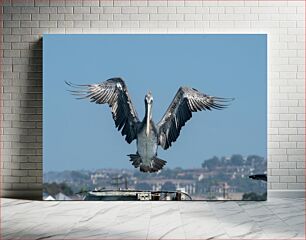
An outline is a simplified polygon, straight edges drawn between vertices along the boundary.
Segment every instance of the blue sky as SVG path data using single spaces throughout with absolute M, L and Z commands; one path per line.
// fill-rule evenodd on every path
M 133 168 L 126 154 L 136 153 L 136 143 L 127 144 L 119 132 L 115 129 L 110 110 L 106 105 L 97 105 L 85 100 L 77 100 L 68 92 L 64 80 L 80 84 L 101 82 L 112 77 L 122 77 L 125 81 L 139 117 L 142 121 L 144 113 L 144 97 L 147 91 L 151 90 L 154 98 L 153 119 L 157 123 L 166 110 L 180 86 L 187 86 L 195 88 L 206 94 L 222 97 L 234 97 L 235 101 L 227 109 L 220 111 L 216 110 L 195 113 L 191 119 L 182 130 L 178 140 L 166 152 L 159 147 L 158 156 L 167 161 L 167 167 L 180 167 L 187 168 L 200 167 L 203 160 L 215 156 L 229 156 L 237 153 L 245 155 L 257 154 L 265 157 L 267 152 L 267 36 L 263 34 L 248 34 L 174 35 L 117 35 L 51 35 L 43 35 L 43 79 L 44 97 L 43 120 L 43 139 L 44 171 L 110 168 Z

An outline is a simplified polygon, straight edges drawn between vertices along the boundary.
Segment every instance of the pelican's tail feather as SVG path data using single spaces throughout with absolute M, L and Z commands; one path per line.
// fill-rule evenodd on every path
M 142 161 L 140 155 L 138 154 L 128 154 L 130 155 L 126 155 L 130 157 L 130 162 L 131 160 L 132 164 L 135 168 L 138 168 L 140 165 Z
M 156 172 L 163 168 L 163 167 L 166 163 L 166 161 L 158 158 L 157 157 L 153 157 L 151 161 L 151 165 L 149 166 L 144 164 L 142 160 L 140 155 L 137 153 L 135 154 L 130 154 L 126 156 L 129 156 L 133 166 L 136 168 L 138 168 L 139 167 L 141 172 L 149 172 L 151 173 Z
M 163 168 L 164 166 L 167 162 L 167 161 L 160 159 L 156 157 L 153 157 L 152 164 L 152 169 L 151 167 L 150 172 L 156 172 Z

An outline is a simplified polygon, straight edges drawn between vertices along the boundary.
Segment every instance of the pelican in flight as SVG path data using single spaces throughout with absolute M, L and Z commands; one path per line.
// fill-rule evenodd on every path
M 153 97 L 150 91 L 145 95 L 145 115 L 142 121 L 139 120 L 138 116 L 130 97 L 125 82 L 120 78 L 112 78 L 97 84 L 79 85 L 66 82 L 71 88 L 70 92 L 79 99 L 88 99 L 92 102 L 99 104 L 108 104 L 111 109 L 116 128 L 120 131 L 122 135 L 129 144 L 136 139 L 137 145 L 137 152 L 134 154 L 129 154 L 130 160 L 135 168 L 139 167 L 141 172 L 156 172 L 161 169 L 167 162 L 157 157 L 157 150 L 159 145 L 166 150 L 177 140 L 181 129 L 192 116 L 192 112 L 204 110 L 221 109 L 225 108 L 233 98 L 223 98 L 206 95 L 193 88 L 184 87 L 180 87 L 166 112 L 158 124 L 155 124 L 152 118 L 152 113 Z

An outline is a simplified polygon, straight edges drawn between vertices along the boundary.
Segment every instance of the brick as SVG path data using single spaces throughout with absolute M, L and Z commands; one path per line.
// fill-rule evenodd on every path
M 237 28 L 250 28 L 251 23 L 248 21 L 235 21 L 234 23 L 236 24 L 234 26 Z
M 177 21 L 176 24 L 178 28 L 194 28 L 194 21 Z M 174 26 L 175 28 L 175 25 Z
M 57 27 L 57 21 L 40 21 L 39 23 L 40 27 L 45 28 L 43 27 L 47 28 L 52 27 Z
M 275 168 L 279 168 L 280 167 L 280 163 L 276 162 L 269 162 L 268 164 L 268 168 L 275 169 Z M 279 180 L 279 177 L 278 178 Z M 270 182 L 270 179 L 269 180 Z
M 289 174 L 289 173 L 288 169 L 272 169 L 272 175 L 284 176 L 288 176 Z
M 289 134 L 287 135 L 293 134 L 297 134 L 297 129 L 295 128 L 280 128 L 279 130 L 279 134 Z
M 12 176 L 20 177 L 23 176 L 27 176 L 28 175 L 28 171 L 26 170 L 12 170 L 11 172 Z
M 288 42 L 288 49 L 295 49 L 300 50 L 298 49 L 303 49 L 305 48 L 304 43 L 305 42 Z M 296 64 L 303 64 L 306 62 L 296 62 Z M 291 58 L 294 59 L 301 59 L 299 58 Z M 293 63 L 294 65 L 294 62 L 290 62 L 291 64 Z
M 3 182 L 9 183 L 13 183 L 20 182 L 20 177 L 13 176 L 15 177 L 11 176 L 3 176 Z
M 99 0 L 91 0 L 89 1 L 82 1 L 84 7 L 85 6 L 99 6 L 100 4 Z
M 8 20 L 12 20 L 12 14 L 3 14 L 2 16 L 2 20 L 7 21 Z
M 74 7 L 73 9 L 73 13 L 78 13 L 89 14 L 91 11 L 90 7 Z
M 12 16 L 12 20 L 31 20 L 31 14 L 13 14 Z
M 140 28 L 158 28 L 158 21 L 140 21 Z
M 10 28 L 3 28 L 2 31 L 3 36 L 4 35 L 8 35 L 12 34 L 12 29 Z M 16 29 L 16 28 L 15 27 L 15 29 Z
M 287 183 L 271 183 L 272 189 L 277 190 L 287 189 L 287 185 L 288 187 Z
M 50 0 L 50 6 L 65 6 L 66 5 L 66 1 L 60 0 Z
M 186 21 L 190 21 L 194 20 L 197 21 L 201 21 L 202 19 L 202 14 L 185 14 L 185 19 Z
M 35 13 L 39 13 L 39 7 L 22 7 L 21 9 L 21 13 L 31 13 L 31 14 Z
M 103 8 L 101 7 L 90 7 L 90 13 L 98 13 L 101 14 L 99 13 L 103 14 Z
M 139 13 L 157 13 L 157 7 L 139 7 L 138 10 Z
M 50 17 L 51 22 L 52 21 L 57 20 L 55 21 L 61 20 L 65 20 L 65 14 L 51 14 Z
M 287 154 L 292 155 L 304 155 L 305 153 L 305 149 L 287 149 Z M 289 157 L 289 161 L 291 159 L 293 159 Z
M 300 189 L 305 190 L 305 183 L 288 183 L 288 189 Z
M 38 36 L 38 37 L 44 34 L 49 32 L 49 28 L 47 27 L 42 27 L 38 28 L 33 28 L 32 30 L 32 34 Z M 21 56 L 24 57 L 29 54 L 25 54 Z M 24 35 L 27 36 L 32 36 L 30 35 Z
M 77 6 L 82 6 L 82 0 L 67 0 L 65 5 L 68 6 L 76 7 Z
M 3 8 L 3 12 L 4 14 L 9 13 L 21 13 L 21 7 L 14 7 L 8 6 L 4 6 Z
M 113 17 L 114 14 L 99 14 L 99 19 L 100 21 L 109 20 L 114 20 Z
M 130 15 L 126 14 L 114 14 L 113 16 L 113 20 L 119 21 L 130 20 Z
M 139 26 L 139 21 L 122 21 L 121 26 L 125 28 L 138 28 Z
M 162 14 L 169 13 L 167 14 L 176 13 L 176 7 L 158 7 L 157 10 L 157 12 Z
M 297 26 L 296 21 L 280 21 L 280 27 L 283 28 L 295 28 Z
M 268 132 L 269 136 L 271 134 L 277 135 L 279 132 L 278 133 L 278 128 L 274 128 L 270 127 L 269 129 L 268 127 Z
M 103 13 L 109 14 L 114 13 L 121 13 L 121 8 L 119 7 L 104 7 L 103 9 Z
M 278 13 L 278 8 L 274 7 L 252 7 L 251 9 L 251 13 L 263 14 L 264 13 L 270 14 L 273 13 Z
M 302 162 L 298 162 L 297 161 L 296 166 L 298 169 L 305 168 L 305 162 L 301 161 Z
M 180 21 L 184 20 L 184 14 L 169 14 L 168 17 L 169 20 L 172 21 Z
M 283 183 L 281 182 L 288 183 L 295 183 L 296 181 L 296 176 L 280 176 L 280 182 Z
M 305 169 L 289 169 L 289 175 L 292 176 L 299 176 L 297 175 L 301 176 L 305 175 Z
M 14 0 L 13 2 L 12 0 L 12 5 L 15 6 L 26 6 L 26 7 L 30 6 L 34 6 L 34 0 Z
M 251 28 L 278 28 L 279 26 L 279 22 L 277 21 L 252 21 L 251 24 Z
M 72 28 L 73 26 L 73 21 L 58 21 L 57 24 L 58 27 L 61 28 L 67 28 L 65 27 L 69 28 Z
M 36 178 L 35 177 L 31 177 L 27 176 L 28 177 L 20 177 L 20 181 L 23 183 L 35 183 L 36 182 Z
M 81 28 L 89 28 L 90 26 L 90 21 L 74 21 L 74 27 Z
M 49 4 L 49 0 L 35 0 L 34 5 L 37 6 L 49 6 L 50 2 Z
M 13 36 L 14 34 L 19 35 L 24 35 L 31 34 L 31 28 L 13 28 L 12 31 Z
M 148 0 L 148 6 L 167 6 L 167 1 L 159 0 Z
M 149 14 L 133 14 L 131 15 L 130 16 L 130 20 L 135 20 L 144 21 L 142 20 L 148 21 L 149 19 Z
M 125 14 L 129 14 L 138 13 L 138 8 L 136 7 L 122 7 L 121 9 L 121 13 Z
M 219 20 L 242 20 L 244 19 L 243 16 L 244 15 L 234 14 L 219 14 Z
M 210 8 L 206 7 L 197 7 L 195 8 L 196 12 L 196 13 L 203 14 L 208 14 L 210 10 Z
M 250 13 L 251 12 L 251 8 L 249 7 L 235 7 L 234 9 L 234 13 L 245 14 L 246 13 Z
M 222 6 L 244 6 L 244 2 L 242 1 L 228 1 L 224 0 L 226 1 L 219 1 L 219 5 Z
M 206 14 L 202 15 L 202 17 L 203 20 L 212 21 L 217 21 L 218 19 L 218 14 Z
M 28 187 L 28 183 L 13 183 L 12 185 L 12 189 L 17 190 L 22 190 L 30 188 Z
M 107 26 L 107 21 L 91 21 L 91 27 L 94 28 L 106 28 Z
M 210 27 L 215 28 L 227 28 L 234 27 L 234 22 L 232 21 L 211 21 L 210 23 Z
M 114 5 L 113 0 L 100 0 L 100 6 L 113 6 Z
M 3 55 L 5 57 L 18 57 L 16 58 L 20 57 L 20 51 L 18 50 L 4 50 Z
M 32 14 L 32 21 L 35 20 L 49 20 L 49 14 L 43 14 L 39 13 L 41 14 Z
M 158 20 L 163 21 L 168 20 L 168 15 L 166 14 L 150 14 L 150 20 L 154 20 L 152 21 Z
M 83 16 L 82 14 L 65 14 L 65 20 L 69 20 L 67 21 L 72 20 L 82 20 Z
M 195 7 L 177 7 L 177 13 L 187 13 L 191 14 L 196 12 Z
M 28 44 L 30 43 L 12 43 L 12 49 L 28 49 L 30 45 Z M 13 63 L 16 64 L 15 60 Z M 20 58 L 17 59 L 20 60 Z M 26 63 L 27 65 L 27 62 Z
M 274 155 L 282 155 L 286 154 L 286 149 L 270 149 L 269 152 L 269 154 Z M 282 158 L 278 156 L 277 159 L 278 160 L 280 161 L 281 159 Z M 286 158 L 282 159 L 285 160 L 285 159 Z
M 305 121 L 290 121 L 289 123 L 289 127 L 294 128 L 298 128 L 301 127 L 299 128 L 305 127 Z
M 40 7 L 39 10 L 40 8 L 40 13 L 53 14 L 57 13 L 57 7 Z
M 185 6 L 188 6 L 186 7 L 190 6 L 194 6 L 201 7 L 202 6 L 202 2 L 204 1 L 198 0 L 185 0 Z
M 130 2 L 130 6 L 139 6 L 137 7 L 143 6 L 147 6 L 148 5 L 147 0 L 140 0 L 142 1 L 138 0 L 131 0 Z M 169 6 L 169 1 L 168 4 Z
M 20 21 L 4 21 L 3 24 L 4 29 L 5 28 L 9 28 L 20 27 Z
M 42 172 L 39 170 L 28 170 L 28 174 L 29 176 L 40 177 L 42 176 Z
M 73 7 L 58 7 L 57 12 L 60 14 L 72 14 L 73 12 Z
M 301 149 L 305 149 L 305 142 L 297 142 L 297 148 Z
M 259 18 L 257 14 L 245 14 L 243 15 L 245 20 L 257 21 Z
M 83 19 L 86 20 L 99 20 L 99 14 L 83 14 Z
M 296 163 L 294 162 L 280 162 L 279 165 L 280 163 L 280 168 L 296 168 Z M 290 170 L 289 171 L 290 173 Z
M 296 120 L 296 114 L 280 114 L 279 117 L 280 115 L 280 120 Z M 287 101 L 289 100 L 285 100 L 285 105 L 288 105 Z M 293 102 L 296 104 L 294 105 L 297 105 L 297 101 Z
M 297 178 L 297 183 L 305 183 L 305 176 L 296 176 Z

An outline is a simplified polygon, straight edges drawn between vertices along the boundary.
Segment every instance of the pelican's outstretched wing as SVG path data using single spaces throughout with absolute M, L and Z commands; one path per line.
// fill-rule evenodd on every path
M 114 119 L 116 128 L 120 131 L 122 128 L 121 135 L 126 136 L 125 139 L 129 144 L 136 138 L 137 134 L 137 126 L 139 122 L 138 116 L 136 111 L 129 96 L 127 88 L 124 82 L 121 78 L 111 78 L 99 84 L 78 85 L 67 82 L 65 83 L 74 89 L 69 91 L 79 99 L 89 98 L 91 102 L 94 102 L 98 104 L 108 104 L 111 108 L 113 119 Z
M 179 135 L 181 129 L 185 124 L 192 116 L 192 112 L 195 112 L 203 110 L 222 109 L 228 106 L 228 102 L 234 100 L 231 98 L 222 98 L 210 96 L 202 93 L 195 89 L 186 87 L 180 87 L 174 98 L 172 102 L 168 108 L 165 114 L 157 125 L 158 132 L 159 136 L 159 144 L 163 149 L 167 149 L 171 146 L 172 142 L 175 142 Z

